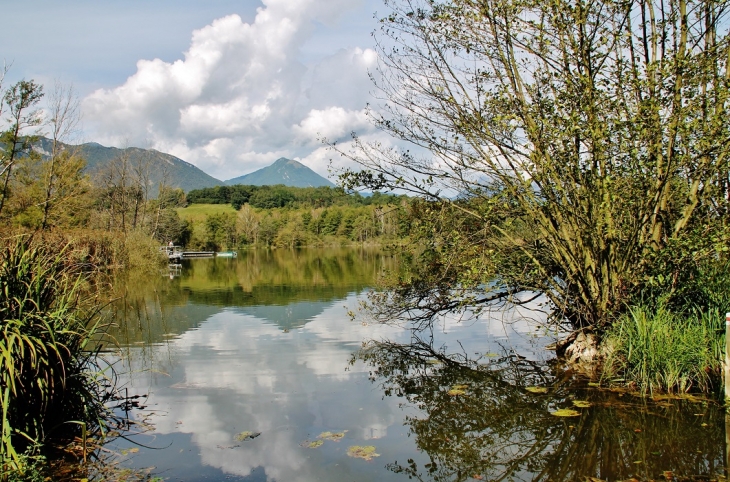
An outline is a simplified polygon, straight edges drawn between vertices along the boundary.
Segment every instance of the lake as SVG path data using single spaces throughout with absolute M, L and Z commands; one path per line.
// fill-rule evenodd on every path
M 109 441 L 105 448 L 121 466 L 146 472 L 166 480 L 339 481 L 421 480 L 426 481 L 494 480 L 613 480 L 697 477 L 714 480 L 725 471 L 726 423 L 723 408 L 713 401 L 693 399 L 644 399 L 627 392 L 603 389 L 575 378 L 554 360 L 554 353 L 545 348 L 555 337 L 540 326 L 540 312 L 496 309 L 473 319 L 444 318 L 426 332 L 350 319 L 347 310 L 355 310 L 380 273 L 398 268 L 398 259 L 377 251 L 353 249 L 242 251 L 237 258 L 185 260 L 179 268 L 119 282 L 119 301 L 111 308 L 116 326 L 112 330 L 122 354 L 116 364 L 123 393 L 141 396 L 127 415 L 132 423 L 130 432 Z

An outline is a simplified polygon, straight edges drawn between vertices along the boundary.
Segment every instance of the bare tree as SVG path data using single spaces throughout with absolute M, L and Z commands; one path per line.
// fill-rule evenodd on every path
M 148 152 L 142 152 L 135 157 L 132 163 L 132 167 L 133 187 L 135 191 L 134 201 L 133 230 L 139 225 L 144 226 L 145 217 L 146 217 L 149 194 L 152 160 Z M 140 208 L 141 210 L 141 220 L 140 217 Z

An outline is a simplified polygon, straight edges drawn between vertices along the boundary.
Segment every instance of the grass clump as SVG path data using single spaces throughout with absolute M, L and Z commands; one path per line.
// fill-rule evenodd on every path
M 661 306 L 653 310 L 642 306 L 629 309 L 606 335 L 605 342 L 608 352 L 605 377 L 625 379 L 644 393 L 663 392 L 687 392 L 695 390 L 706 392 L 711 390 L 720 374 L 724 340 L 720 334 L 724 317 L 716 310 L 684 315 L 672 312 Z
M 0 405 L 2 412 L 0 458 L 4 480 L 11 472 L 23 473 L 27 468 L 27 451 L 33 447 L 41 447 L 49 441 L 68 441 L 81 434 L 92 433 L 101 426 L 109 384 L 97 364 L 96 353 L 88 351 L 99 332 L 98 307 L 83 292 L 83 275 L 65 259 L 66 250 L 35 241 L 25 235 L 0 242 Z

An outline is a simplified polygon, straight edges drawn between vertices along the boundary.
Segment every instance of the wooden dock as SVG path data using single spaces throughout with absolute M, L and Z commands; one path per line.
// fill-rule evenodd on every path
M 213 257 L 215 256 L 215 252 L 211 251 L 183 251 L 182 253 L 182 257 L 183 259 L 194 258 L 200 258 Z
M 183 251 L 180 246 L 160 246 L 160 251 L 165 254 L 171 263 L 178 262 L 183 259 L 215 257 L 215 252 L 211 251 Z

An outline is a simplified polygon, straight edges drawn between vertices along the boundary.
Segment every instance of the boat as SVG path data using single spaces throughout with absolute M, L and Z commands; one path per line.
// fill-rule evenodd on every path
M 237 257 L 237 252 L 235 251 L 224 251 L 222 252 L 218 252 L 216 253 L 216 257 L 226 257 L 233 258 Z

